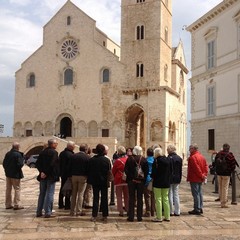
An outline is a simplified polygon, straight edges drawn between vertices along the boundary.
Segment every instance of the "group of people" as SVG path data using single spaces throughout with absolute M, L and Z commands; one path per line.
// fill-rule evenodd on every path
M 106 223 L 108 215 L 108 192 L 110 181 L 110 175 L 112 174 L 114 178 L 113 182 L 114 184 L 117 202 L 117 208 L 120 217 L 127 216 L 127 221 L 133 222 L 135 217 L 135 206 L 137 221 L 142 221 L 142 217 L 150 217 L 152 213 L 156 212 L 156 217 L 151 220 L 154 222 L 170 221 L 170 216 L 180 216 L 179 185 L 182 179 L 182 169 L 183 161 L 181 157 L 177 155 L 175 146 L 171 145 L 167 146 L 167 155 L 165 156 L 160 145 L 155 145 L 147 149 L 147 156 L 144 157 L 143 150 L 140 146 L 136 146 L 132 149 L 119 146 L 112 161 L 108 156 L 108 147 L 102 144 L 98 144 L 92 154 L 87 144 L 80 144 L 78 153 L 74 153 L 75 143 L 71 141 L 68 142 L 66 148 L 58 155 L 56 149 L 58 144 L 56 139 L 49 139 L 47 147 L 43 149 L 40 153 L 36 164 L 39 174 L 37 178 L 39 182 L 39 193 L 36 213 L 36 217 L 43 217 L 48 218 L 52 217 L 55 188 L 56 182 L 61 179 L 61 185 L 59 193 L 58 205 L 59 209 L 63 208 L 70 211 L 71 216 L 83 216 L 87 213 L 82 209 L 87 206 L 92 208 L 92 214 L 91 221 L 95 222 L 99 212 L 102 212 L 102 221 Z M 12 209 L 17 210 L 25 208 L 20 203 L 21 178 L 23 178 L 22 168 L 24 164 L 24 155 L 19 151 L 20 143 L 13 143 L 12 148 L 6 155 L 3 162 L 6 178 L 6 196 L 5 205 L 6 209 Z M 200 153 L 196 144 L 192 144 L 189 148 L 190 155 L 188 159 L 188 164 L 187 179 L 190 183 L 193 200 L 193 210 L 188 212 L 190 214 L 199 215 L 203 213 L 203 207 L 202 184 L 208 176 L 208 167 L 206 159 Z M 227 167 L 224 172 L 219 173 L 219 182 L 221 207 L 227 207 L 227 194 L 230 175 L 235 168 L 236 162 L 228 144 L 223 144 L 223 150 L 218 153 L 216 158 L 221 158 L 223 155 L 227 162 Z M 67 184 L 71 184 L 71 195 L 66 194 L 63 190 Z M 13 187 L 16 192 L 12 201 L 11 193 Z M 145 202 L 145 213 L 143 213 L 143 202 Z M 93 198 L 91 207 L 91 192 Z

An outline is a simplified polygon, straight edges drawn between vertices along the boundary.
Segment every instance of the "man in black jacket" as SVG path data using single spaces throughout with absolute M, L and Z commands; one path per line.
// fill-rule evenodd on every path
M 70 140 L 67 144 L 67 147 L 60 153 L 59 158 L 60 168 L 61 186 L 59 193 L 59 198 L 58 203 L 59 209 L 60 209 L 64 208 L 65 210 L 70 209 L 70 196 L 64 196 L 62 192 L 62 189 L 64 185 L 67 180 L 71 175 L 69 167 L 70 167 L 70 162 L 72 158 L 74 153 L 73 151 L 75 147 L 75 143 L 71 141 Z M 65 199 L 65 203 L 64 201 Z
M 39 155 L 38 159 L 36 163 L 36 166 L 39 172 L 38 180 L 40 181 L 40 191 L 38 199 L 38 203 L 36 216 L 41 218 L 42 214 L 42 209 L 44 209 L 45 213 L 45 218 L 47 218 L 51 217 L 52 212 L 53 200 L 55 189 L 55 185 L 56 181 L 59 181 L 59 169 L 58 152 L 54 149 L 56 149 L 58 144 L 56 140 L 57 139 L 52 139 L 48 140 L 48 147 L 43 150 Z
M 20 205 L 21 180 L 23 177 L 22 166 L 23 168 L 24 162 L 23 153 L 19 152 L 20 145 L 17 141 L 12 144 L 12 149 L 6 154 L 4 159 L 3 162 L 3 167 L 5 171 L 6 179 L 6 188 L 5 205 L 6 209 L 12 209 L 16 210 L 23 209 L 24 207 Z M 12 196 L 11 191 L 12 193 L 12 188 L 13 186 L 15 192 L 14 195 L 14 202 L 12 202 Z

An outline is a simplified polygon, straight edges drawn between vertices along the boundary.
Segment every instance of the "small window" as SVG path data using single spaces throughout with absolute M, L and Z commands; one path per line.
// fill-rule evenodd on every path
M 213 129 L 209 129 L 208 132 L 208 150 L 215 150 L 215 130 Z
M 64 75 L 64 85 L 72 85 L 73 83 L 73 70 L 68 68 L 68 69 L 65 70 Z
M 144 65 L 141 63 L 137 63 L 136 68 L 136 77 L 143 77 L 144 75 Z
M 114 49 L 114 53 L 116 56 L 116 49 Z
M 109 69 L 104 69 L 102 73 L 102 82 L 105 83 L 110 81 L 110 74 Z
M 103 41 L 103 45 L 105 48 L 106 44 L 105 41 Z
M 71 25 L 71 17 L 69 15 L 67 18 L 67 25 Z
M 145 2 L 145 0 L 137 0 L 137 3 L 141 3 Z
M 142 24 L 141 26 L 137 26 L 136 32 L 137 30 L 136 35 L 137 40 L 141 40 L 144 39 L 144 27 Z
M 109 129 L 102 129 L 102 137 L 109 137 Z
M 29 78 L 29 82 L 28 86 L 30 87 L 34 87 L 35 85 L 35 75 L 33 74 L 31 74 Z
M 32 130 L 26 130 L 26 137 L 32 136 Z

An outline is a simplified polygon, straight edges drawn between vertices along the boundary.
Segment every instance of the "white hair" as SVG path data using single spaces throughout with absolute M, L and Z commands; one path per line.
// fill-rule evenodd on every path
M 135 146 L 133 149 L 133 155 L 142 155 L 143 150 L 142 149 L 140 146 Z

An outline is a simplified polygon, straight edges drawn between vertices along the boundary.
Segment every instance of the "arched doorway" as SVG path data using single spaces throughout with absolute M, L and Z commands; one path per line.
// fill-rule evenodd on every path
M 71 137 L 72 135 L 72 122 L 70 118 L 69 117 L 65 117 L 61 119 L 60 124 L 60 134 L 62 138 Z
M 133 147 L 137 145 L 141 146 L 144 150 L 146 148 L 145 143 L 146 142 L 145 139 L 146 134 L 145 133 L 145 120 L 143 108 L 139 105 L 138 104 L 134 104 L 127 109 L 126 114 L 126 131 L 125 135 L 127 147 Z

